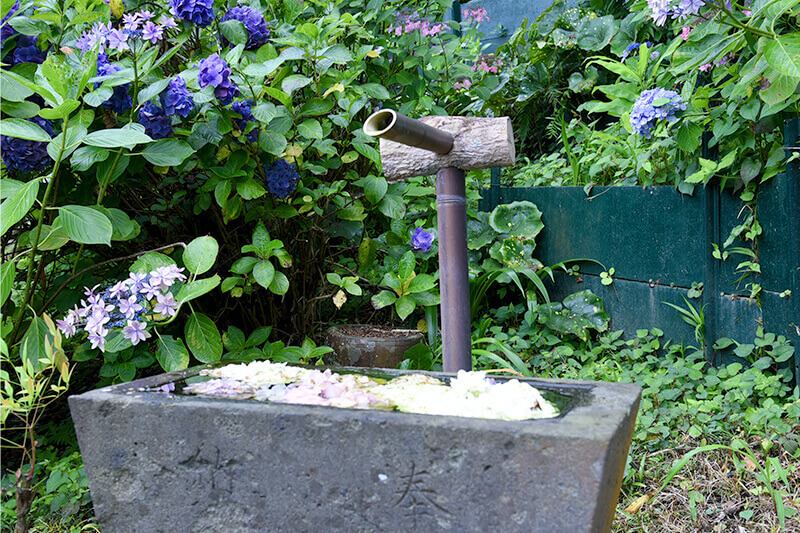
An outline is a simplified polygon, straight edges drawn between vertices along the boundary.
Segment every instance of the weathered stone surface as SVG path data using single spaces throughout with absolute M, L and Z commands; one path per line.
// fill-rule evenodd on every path
M 160 385 L 185 374 L 173 373 L 73 396 L 69 400 L 97 516 L 104 533 L 129 532 L 292 531 L 403 532 L 408 531 L 607 532 L 614 514 L 640 396 L 637 385 L 553 380 L 530 380 L 539 389 L 559 391 L 575 396 L 565 414 L 556 419 L 516 422 L 226 400 L 141 392 L 140 388 Z

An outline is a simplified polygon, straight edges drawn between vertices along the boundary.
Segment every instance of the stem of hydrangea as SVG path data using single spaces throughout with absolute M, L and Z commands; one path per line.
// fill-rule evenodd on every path
M 48 202 L 53 191 L 53 185 L 57 180 L 61 161 L 66 148 L 67 132 L 69 125 L 69 116 L 64 118 L 61 144 L 58 155 L 55 161 L 42 201 L 32 246 L 29 256 L 24 295 L 21 303 L 17 308 L 14 315 L 12 332 L 10 336 L 11 344 L 15 344 L 18 339 L 23 316 L 33 292 L 33 275 L 36 263 L 35 258 L 38 251 L 38 246 L 40 242 L 42 227 L 44 223 L 44 216 Z
M 718 4 L 714 2 L 709 2 L 709 4 L 717 8 L 723 12 L 729 20 L 725 22 L 730 25 L 741 29 L 752 34 L 771 39 L 777 39 L 777 35 L 773 33 L 761 30 L 743 23 L 736 19 L 731 11 L 726 7 L 724 1 Z

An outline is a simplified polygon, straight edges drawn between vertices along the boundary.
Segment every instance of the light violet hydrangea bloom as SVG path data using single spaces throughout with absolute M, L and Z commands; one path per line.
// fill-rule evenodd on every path
M 634 104 L 630 117 L 630 121 L 635 133 L 650 139 L 652 135 L 651 131 L 659 120 L 663 119 L 669 122 L 677 121 L 676 111 L 685 110 L 686 106 L 677 92 L 659 88 L 643 91 Z

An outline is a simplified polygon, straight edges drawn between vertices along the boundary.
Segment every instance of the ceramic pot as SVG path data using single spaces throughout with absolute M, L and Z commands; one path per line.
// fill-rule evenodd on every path
M 368 325 L 341 325 L 331 327 L 326 331 L 325 344 L 334 349 L 334 353 L 329 354 L 327 363 L 335 365 L 386 368 L 396 368 L 404 359 L 407 350 L 423 342 L 424 336 L 419 330 L 397 329 Z

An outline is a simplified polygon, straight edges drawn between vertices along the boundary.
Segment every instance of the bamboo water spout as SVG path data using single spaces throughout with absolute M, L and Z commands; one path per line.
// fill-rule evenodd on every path
M 363 128 L 365 134 L 380 138 L 380 150 L 385 176 L 390 179 L 436 174 L 439 245 L 443 366 L 445 373 L 472 369 L 466 214 L 465 171 L 513 165 L 515 157 L 512 126 L 509 118 L 446 117 L 434 116 L 411 119 L 392 110 L 381 110 L 368 117 Z

